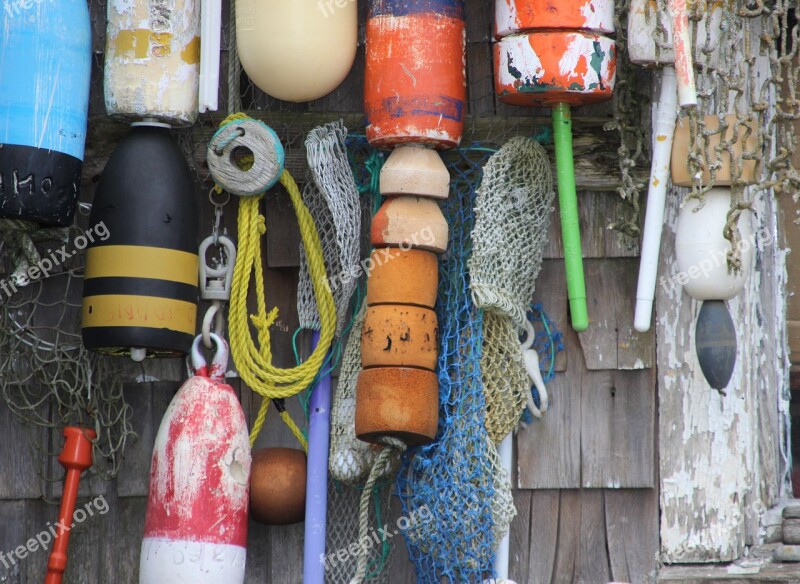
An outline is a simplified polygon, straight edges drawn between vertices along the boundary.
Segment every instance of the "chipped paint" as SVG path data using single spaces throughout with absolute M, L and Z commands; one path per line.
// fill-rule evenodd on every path
M 136 3 L 126 0 L 110 0 L 108 7 L 108 22 L 106 46 L 105 97 L 107 112 L 113 117 L 127 119 L 149 117 L 174 125 L 187 125 L 193 123 L 197 115 L 199 74 L 199 58 L 200 6 L 198 0 L 152 0 Z
M 782 463 L 766 455 L 776 451 L 778 428 L 764 427 L 763 419 L 781 419 L 774 409 L 785 409 L 779 389 L 784 382 L 787 370 L 781 342 L 786 330 L 781 311 L 770 307 L 783 306 L 784 292 L 773 281 L 773 274 L 782 274 L 784 256 L 761 239 L 755 268 L 742 294 L 727 303 L 737 330 L 738 356 L 726 397 L 710 388 L 703 377 L 695 355 L 695 322 L 701 305 L 689 297 L 681 287 L 658 287 L 656 324 L 658 328 L 661 510 L 661 551 L 664 562 L 688 562 L 730 561 L 739 557 L 744 548 L 746 534 L 752 535 L 748 514 L 752 514 L 746 502 L 757 501 L 768 508 L 780 491 L 782 472 L 776 468 Z M 673 187 L 668 199 L 661 273 L 667 276 L 678 271 L 674 253 L 674 242 L 681 196 Z M 775 225 L 775 204 L 769 193 L 756 195 L 753 205 L 760 229 L 773 229 Z
M 569 2 L 554 2 L 550 0 L 497 0 L 495 4 L 494 34 L 497 39 L 508 35 L 535 30 L 560 29 L 584 30 L 608 34 L 614 34 L 614 0 L 573 0 Z

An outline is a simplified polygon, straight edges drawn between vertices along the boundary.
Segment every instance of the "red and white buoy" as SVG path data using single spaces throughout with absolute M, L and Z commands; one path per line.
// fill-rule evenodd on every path
M 228 351 L 227 342 L 212 333 L 217 350 L 211 366 L 207 366 L 200 352 L 201 335 L 196 338 L 192 350 L 192 363 L 195 374 L 183 384 L 166 411 L 158 432 L 152 460 L 149 495 L 140 563 L 140 584 L 243 584 L 245 572 L 251 454 L 245 418 L 234 390 L 224 382 Z

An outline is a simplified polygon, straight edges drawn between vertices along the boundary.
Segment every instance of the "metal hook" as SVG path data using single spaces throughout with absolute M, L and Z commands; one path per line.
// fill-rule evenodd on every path
M 199 264 L 200 290 L 201 299 L 208 300 L 229 301 L 230 297 L 234 265 L 236 257 L 236 249 L 233 240 L 223 235 L 218 238 L 218 244 L 224 248 L 226 261 L 216 268 L 207 264 L 206 253 L 209 247 L 214 244 L 214 236 L 210 236 L 203 240 L 199 248 L 200 264 Z
M 526 321 L 525 331 L 526 335 L 525 341 L 521 345 L 523 360 L 527 372 L 538 392 L 540 397 L 540 407 L 536 407 L 533 397 L 531 392 L 526 393 L 527 405 L 533 415 L 537 418 L 541 418 L 544 413 L 548 410 L 549 404 L 549 399 L 541 373 L 539 366 L 539 359 L 538 352 L 532 348 L 535 340 L 535 331 L 531 322 Z

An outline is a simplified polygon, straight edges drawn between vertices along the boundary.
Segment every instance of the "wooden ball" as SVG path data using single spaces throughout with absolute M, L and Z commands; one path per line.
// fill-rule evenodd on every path
M 269 525 L 287 525 L 303 521 L 305 516 L 305 502 L 307 465 L 306 454 L 302 450 L 286 448 L 267 448 L 253 451 L 250 484 L 250 514 L 255 521 Z

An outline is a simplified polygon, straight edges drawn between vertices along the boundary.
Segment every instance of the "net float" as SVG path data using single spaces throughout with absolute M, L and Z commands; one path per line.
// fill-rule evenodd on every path
M 577 29 L 597 32 L 603 34 L 614 34 L 614 0 L 588 0 L 556 3 L 551 0 L 496 0 L 495 5 L 494 36 L 499 39 L 509 35 L 544 29 Z
M 288 525 L 303 521 L 305 516 L 307 465 L 306 453 L 302 450 L 286 448 L 266 448 L 253 451 L 250 481 L 250 515 L 255 521 L 268 525 Z
M 435 371 L 437 359 L 437 317 L 433 310 L 409 305 L 389 304 L 368 307 L 362 332 L 362 365 L 365 369 L 372 367 L 415 367 Z
M 427 197 L 435 199 L 447 199 L 449 195 L 450 183 L 450 174 L 441 158 L 437 152 L 417 145 L 404 145 L 394 148 L 381 169 L 379 183 L 380 193 L 384 196 L 413 195 Z
M 109 0 L 107 10 L 107 25 L 104 76 L 104 96 L 107 113 L 114 118 L 128 121 L 146 118 L 177 126 L 192 125 L 198 114 L 198 99 L 200 64 L 200 0 Z
M 462 137 L 466 98 L 465 71 L 465 26 L 462 0 L 370 0 L 366 32 L 365 100 L 366 134 L 371 145 L 380 148 L 388 148 L 410 143 L 423 144 L 436 149 L 451 148 L 458 145 Z
M 363 441 L 380 444 L 382 438 L 387 436 L 399 439 L 411 446 L 429 443 L 435 438 L 438 426 L 439 385 L 437 375 L 433 372 L 420 369 L 403 367 L 379 367 L 363 370 L 359 376 L 356 389 L 356 405 L 355 428 L 356 436 Z
M 376 247 L 389 247 L 418 248 L 440 254 L 447 250 L 449 227 L 437 203 L 429 198 L 410 196 L 388 197 L 374 217 L 371 226 L 371 244 Z
M 326 0 L 235 0 L 237 41 L 237 47 L 242 66 L 250 79 L 257 87 L 272 97 L 293 102 L 307 102 L 323 97 L 338 87 L 347 76 L 355 59 L 357 44 L 357 5 L 356 1 Z
M 693 199 L 686 202 L 679 213 L 676 231 L 675 250 L 678 270 L 677 281 L 692 298 L 702 302 L 696 325 L 695 343 L 698 361 L 705 377 L 711 387 L 720 390 L 727 386 L 734 368 L 737 350 L 735 329 L 730 315 L 724 301 L 736 297 L 744 288 L 753 266 L 755 243 L 749 214 L 745 212 L 740 216 L 737 225 L 741 239 L 738 248 L 742 264 L 738 271 L 729 271 L 727 256 L 732 249 L 731 243 L 723 235 L 731 203 L 730 188 L 713 188 L 705 193 L 703 202 Z
M 7 2 L 0 26 L 0 118 L 0 216 L 30 221 L 49 226 L 65 226 L 72 223 L 77 204 L 87 129 L 91 64 L 91 24 L 87 3 L 83 0 L 60 0 L 56 2 Z
M 393 303 L 414 305 L 432 309 L 435 304 L 438 285 L 438 258 L 434 253 L 419 249 L 380 248 L 373 250 L 370 257 L 371 261 L 368 279 L 366 302 L 368 306 Z
M 251 452 L 244 413 L 233 388 L 223 382 L 228 360 L 228 344 L 219 336 L 210 334 L 216 349 L 212 362 L 207 364 L 201 353 L 202 335 L 193 342 L 191 361 L 194 373 L 180 388 L 165 412 L 156 437 L 150 474 L 150 485 L 140 563 L 140 584 L 160 584 L 164 582 L 190 582 L 196 584 L 240 584 L 244 583 L 247 539 Z
M 198 289 L 198 218 L 192 177 L 184 157 L 166 125 L 155 123 L 136 123 L 108 160 L 98 185 L 90 217 L 91 225 L 105 225 L 106 239 L 96 238 L 88 244 L 83 287 L 82 336 L 85 348 L 105 354 L 131 356 L 135 361 L 150 357 L 173 357 L 189 353 L 195 333 Z
M 494 45 L 495 89 L 501 102 L 530 107 L 552 107 L 561 226 L 572 328 L 580 333 L 588 328 L 588 320 L 575 183 L 571 125 L 571 107 L 605 101 L 611 98 L 616 76 L 616 48 L 613 39 L 594 32 L 576 29 L 538 30 L 528 33 L 505 36 Z M 496 5 L 507 1 L 496 0 Z

